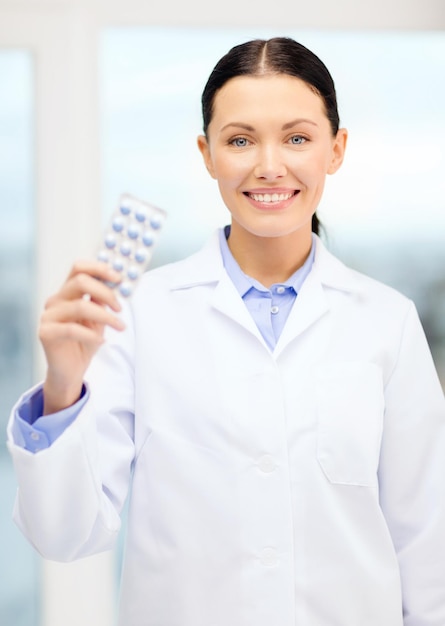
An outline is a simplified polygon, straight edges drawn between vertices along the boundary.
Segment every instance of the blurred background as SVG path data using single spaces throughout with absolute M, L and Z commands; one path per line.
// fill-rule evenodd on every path
M 196 137 L 201 131 L 200 94 L 213 65 L 231 46 L 253 37 L 290 36 L 312 49 L 326 63 L 336 82 L 341 120 L 350 135 L 346 161 L 338 174 L 329 178 L 319 214 L 324 225 L 327 245 L 346 263 L 399 289 L 416 301 L 441 379 L 445 386 L 445 66 L 445 9 L 442 0 L 375 2 L 368 8 L 348 0 L 304 3 L 277 0 L 272 17 L 267 3 L 259 1 L 254 10 L 231 0 L 212 9 L 198 0 L 180 6 L 177 1 L 155 8 L 142 1 L 0 0 L 0 423 L 4 433 L 10 409 L 20 393 L 43 375 L 43 358 L 35 338 L 38 315 L 46 298 L 57 287 L 75 258 L 94 254 L 103 223 L 114 209 L 120 192 L 127 191 L 165 208 L 169 215 L 153 264 L 179 259 L 199 248 L 215 228 L 228 222 L 228 215 L 196 149 Z M 38 558 L 10 521 L 16 483 L 5 445 L 0 452 L 0 624 L 7 626 L 113 626 L 121 550 L 68 565 L 45 562 Z

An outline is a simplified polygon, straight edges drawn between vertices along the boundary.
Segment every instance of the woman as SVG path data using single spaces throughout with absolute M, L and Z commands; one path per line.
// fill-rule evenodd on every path
M 59 292 L 49 300 L 39 330 L 49 365 L 45 383 L 23 397 L 10 418 L 9 445 L 20 481 L 15 520 L 44 557 L 66 561 L 112 547 L 120 526 L 120 514 L 132 478 L 126 552 L 121 593 L 122 626 L 298 626 L 443 626 L 445 622 L 445 403 L 429 350 L 413 304 L 398 293 L 345 267 L 326 250 L 317 235 L 316 210 L 327 174 L 335 173 L 343 161 L 348 133 L 339 124 L 334 85 L 326 67 L 313 53 L 290 39 L 278 38 L 235 46 L 216 66 L 203 92 L 204 133 L 197 141 L 205 163 L 231 214 L 231 225 L 217 233 L 204 249 L 186 260 L 147 273 L 131 302 L 123 307 L 103 281 L 117 279 L 103 264 L 86 262 L 76 264 Z

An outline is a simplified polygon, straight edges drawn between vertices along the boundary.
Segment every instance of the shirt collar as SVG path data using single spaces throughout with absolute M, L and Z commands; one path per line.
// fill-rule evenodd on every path
M 219 239 L 221 254 L 224 266 L 228 274 L 242 298 L 252 288 L 265 293 L 270 291 L 258 281 L 247 275 L 243 272 L 232 254 L 228 245 L 227 239 L 230 233 L 230 226 L 227 226 L 219 231 Z M 304 264 L 285 281 L 279 284 L 288 287 L 292 287 L 297 294 L 304 281 L 310 272 L 314 261 L 315 251 L 315 242 L 313 236 L 311 250 Z
M 224 275 L 228 278 L 233 285 L 224 266 L 220 242 L 221 233 L 215 231 L 204 247 L 179 263 L 168 264 L 151 271 L 163 276 L 163 280 L 167 280 L 172 290 L 189 289 L 197 286 L 217 284 L 221 281 Z M 363 275 L 356 272 L 346 266 L 328 250 L 317 235 L 312 234 L 314 253 L 314 262 L 308 278 L 312 277 L 324 287 L 354 293 L 362 293 L 365 287 Z

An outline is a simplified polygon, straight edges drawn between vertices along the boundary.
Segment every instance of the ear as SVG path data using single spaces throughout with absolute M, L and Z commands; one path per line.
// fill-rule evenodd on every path
M 348 133 L 346 129 L 342 128 L 338 130 L 338 131 L 336 136 L 334 140 L 332 151 L 332 158 L 328 170 L 327 174 L 334 174 L 339 169 L 343 162 L 347 143 Z
M 201 153 L 206 167 L 210 175 L 215 179 L 215 176 L 209 144 L 207 138 L 203 135 L 198 135 L 197 141 L 198 147 Z

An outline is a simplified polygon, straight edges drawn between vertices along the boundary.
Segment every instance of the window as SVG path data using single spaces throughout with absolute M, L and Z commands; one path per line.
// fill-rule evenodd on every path
M 31 56 L 27 51 L 3 49 L 0 53 L 0 81 L 2 85 L 2 95 L 0 103 L 0 210 L 2 229 L 0 233 L 0 399 L 2 428 L 4 432 L 11 407 L 21 393 L 31 384 L 33 368 L 32 350 L 33 342 L 31 323 L 33 295 L 33 276 L 32 269 L 34 238 L 33 225 L 33 65 Z M 11 518 L 16 484 L 9 455 L 3 446 L 0 455 L 0 534 L 2 540 L 2 557 L 0 561 L 0 623 L 18 626 L 34 626 L 37 622 L 37 562 L 35 554 L 13 523 Z

